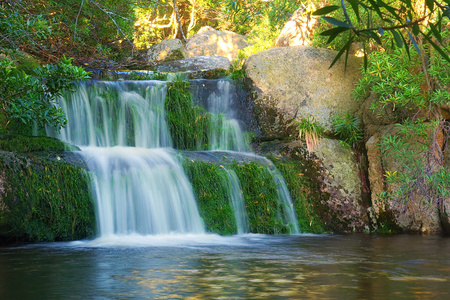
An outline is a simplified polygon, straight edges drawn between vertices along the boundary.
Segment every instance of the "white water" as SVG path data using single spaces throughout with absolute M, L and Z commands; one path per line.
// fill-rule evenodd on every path
M 95 175 L 93 179 L 93 189 L 96 202 L 98 229 L 100 236 L 136 234 L 145 235 L 153 234 L 186 233 L 204 234 L 204 226 L 199 214 L 192 188 L 182 168 L 174 156 L 173 150 L 169 148 L 171 142 L 165 118 L 164 103 L 166 93 L 165 84 L 156 81 L 144 82 L 96 82 L 94 87 L 89 84 L 80 85 L 77 91 L 65 98 L 61 99 L 60 104 L 66 112 L 69 125 L 60 133 L 62 139 L 82 147 L 82 155 Z
M 209 150 L 224 150 L 245 151 L 249 151 L 249 144 L 242 131 L 236 118 L 236 113 L 232 108 L 232 98 L 231 96 L 235 88 L 233 84 L 226 80 L 217 81 L 218 87 L 218 93 L 213 92 L 208 98 L 207 102 L 207 110 L 214 114 L 208 134 L 209 142 Z
M 138 82 L 100 82 L 83 84 L 79 86 L 77 91 L 60 100 L 60 104 L 66 112 L 68 124 L 58 137 L 81 147 L 83 156 L 94 175 L 93 188 L 96 204 L 99 236 L 103 238 L 107 237 L 132 235 L 205 234 L 204 225 L 199 214 L 192 188 L 172 149 L 170 137 L 165 118 L 164 103 L 166 92 L 165 84 L 157 81 L 142 81 Z M 209 111 L 217 115 L 217 123 L 212 126 L 215 131 L 210 132 L 211 149 L 248 151 L 249 146 L 240 128 L 231 105 L 232 86 L 229 81 L 218 81 L 218 93 L 212 93 L 208 98 Z M 228 171 L 228 187 L 230 202 L 234 211 L 239 234 L 248 233 L 249 227 L 244 200 L 238 178 L 233 171 Z M 264 164 L 269 164 L 276 171 L 271 171 L 278 190 L 279 199 L 284 205 L 284 219 L 291 228 L 291 233 L 300 233 L 298 227 L 291 199 L 284 180 L 269 160 L 261 158 Z M 250 153 L 239 153 L 243 155 L 258 156 Z
M 228 188 L 230 200 L 235 216 L 237 227 L 238 234 L 248 233 L 249 231 L 248 217 L 247 216 L 245 203 L 240 184 L 239 180 L 236 174 L 233 170 L 226 170 L 228 177 Z

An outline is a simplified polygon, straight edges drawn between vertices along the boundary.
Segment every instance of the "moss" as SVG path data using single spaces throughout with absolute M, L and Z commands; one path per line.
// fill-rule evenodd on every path
M 196 196 L 200 214 L 205 223 L 206 227 L 209 232 L 225 235 L 235 234 L 237 231 L 236 222 L 232 207 L 231 207 L 227 190 L 227 176 L 225 170 L 214 164 L 210 164 L 206 162 L 185 159 L 183 166 L 189 179 L 190 179 L 194 192 Z
M 281 160 L 271 156 L 268 158 L 271 159 L 283 176 L 289 189 L 295 210 L 299 226 L 302 232 L 313 233 L 323 233 L 329 230 L 320 216 L 321 203 L 322 197 L 319 192 L 318 183 L 314 182 L 314 177 L 306 176 L 305 173 L 308 169 L 302 161 L 298 161 L 285 159 Z
M 68 144 L 57 139 L 48 137 L 40 136 L 9 136 L 0 136 L 0 150 L 12 152 L 24 153 L 28 152 L 47 151 L 72 151 L 77 150 L 77 148 Z
M 199 107 L 194 105 L 189 89 L 189 82 L 175 81 L 167 84 L 167 93 L 165 105 L 168 126 L 172 139 L 174 148 L 181 150 L 202 150 L 207 149 L 208 141 L 207 133 L 210 122 L 211 115 Z
M 3 186 L 0 190 L 0 234 L 0 240 L 7 241 L 19 240 L 24 241 L 61 241 L 79 239 L 91 236 L 95 231 L 95 220 L 93 204 L 89 188 L 89 177 L 83 168 L 61 161 L 52 162 L 45 158 L 23 156 L 1 151 L 0 156 L 0 182 Z
M 288 233 L 289 228 L 285 223 L 282 216 L 284 216 L 283 207 L 278 200 L 277 188 L 273 178 L 266 166 L 261 166 L 254 162 L 241 165 L 235 163 L 232 168 L 236 173 L 240 181 L 244 197 L 249 222 L 250 232 L 255 233 L 275 234 Z

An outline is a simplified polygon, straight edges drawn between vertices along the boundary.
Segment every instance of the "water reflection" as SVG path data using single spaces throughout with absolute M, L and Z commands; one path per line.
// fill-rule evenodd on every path
M 411 299 L 443 299 L 449 297 L 450 265 L 450 239 L 438 237 L 398 236 L 390 237 L 368 236 L 316 236 L 312 235 L 280 236 L 247 235 L 237 237 L 200 236 L 197 240 L 193 235 L 186 241 L 181 238 L 161 239 L 159 247 L 157 238 L 150 238 L 147 245 L 142 241 L 137 245 L 114 245 L 111 240 L 107 243 L 100 241 L 35 245 L 16 248 L 0 248 L 0 299 L 59 299 L 64 298 L 95 299 L 303 299 L 378 299 L 382 298 Z

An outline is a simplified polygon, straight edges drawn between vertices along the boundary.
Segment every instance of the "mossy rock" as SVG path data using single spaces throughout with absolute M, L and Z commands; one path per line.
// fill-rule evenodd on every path
M 22 155 L 9 152 L 0 151 L 0 242 L 6 242 L 23 241 L 27 242 L 48 241 L 63 241 L 80 239 L 92 236 L 95 232 L 95 223 L 94 207 L 90 191 L 90 177 L 83 167 L 77 164 L 67 163 L 69 159 L 61 160 L 46 158 L 49 156 Z M 71 156 L 71 152 L 64 155 Z
M 0 135 L 0 150 L 11 152 L 24 153 L 42 151 L 75 151 L 80 149 L 70 145 L 55 138 L 48 137 L 42 136 L 22 136 L 4 135 Z

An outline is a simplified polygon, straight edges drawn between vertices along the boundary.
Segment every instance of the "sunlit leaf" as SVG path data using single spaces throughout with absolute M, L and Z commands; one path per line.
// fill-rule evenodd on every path
M 344 27 L 353 28 L 353 26 L 352 25 L 345 22 L 343 22 L 331 17 L 322 17 L 325 21 L 333 25 L 340 27 Z
M 330 5 L 332 6 L 327 6 L 319 9 L 313 12 L 312 15 L 314 15 L 318 16 L 328 14 L 340 8 L 340 6 L 334 5 Z
M 351 37 L 341 50 L 338 53 L 331 64 L 329 68 L 332 68 L 336 62 L 337 62 L 344 52 L 349 50 L 350 47 L 352 42 L 353 42 L 353 38 Z

